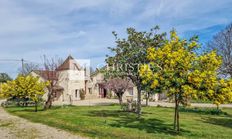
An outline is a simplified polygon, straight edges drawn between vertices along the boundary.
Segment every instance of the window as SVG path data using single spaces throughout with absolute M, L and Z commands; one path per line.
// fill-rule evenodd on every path
M 75 91 L 75 98 L 78 98 L 79 90 L 77 88 Z
M 88 88 L 89 90 L 89 94 L 92 94 L 92 88 Z

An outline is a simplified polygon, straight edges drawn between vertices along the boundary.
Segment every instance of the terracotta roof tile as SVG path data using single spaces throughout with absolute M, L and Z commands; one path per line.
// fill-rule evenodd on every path
M 64 64 L 62 64 L 56 69 L 57 71 L 66 70 L 74 69 L 75 68 L 80 69 L 80 65 L 76 62 L 72 56 L 68 56 L 68 58 L 62 63 Z
M 58 80 L 57 73 L 56 71 L 41 70 L 34 70 L 35 74 L 36 73 L 46 80 Z

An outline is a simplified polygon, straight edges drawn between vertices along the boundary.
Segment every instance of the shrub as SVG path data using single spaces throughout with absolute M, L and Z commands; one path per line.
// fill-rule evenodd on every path
M 136 108 L 136 102 L 134 101 L 129 101 L 126 103 L 122 104 L 122 110 L 124 111 L 131 112 L 135 112 Z
M 111 99 L 113 95 L 111 91 L 107 93 L 107 98 L 110 99 Z

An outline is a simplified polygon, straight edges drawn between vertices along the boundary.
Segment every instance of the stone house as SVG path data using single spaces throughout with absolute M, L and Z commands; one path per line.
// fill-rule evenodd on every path
M 104 85 L 105 87 L 104 77 L 103 73 L 102 73 L 97 70 L 96 72 L 95 70 L 95 72 L 91 74 L 90 79 L 89 81 L 88 79 L 88 89 L 87 94 L 88 94 L 91 96 L 86 98 L 108 98 L 109 96 L 114 97 L 116 97 L 114 93 L 112 91 L 105 89 Z M 137 89 L 135 85 L 134 87 L 132 87 L 126 90 L 126 91 L 123 96 L 123 99 L 126 100 L 128 98 L 137 99 Z M 91 94 L 93 95 L 90 95 Z
M 98 70 L 91 74 L 87 72 L 86 68 L 80 66 L 76 60 L 71 56 L 67 56 L 69 57 L 54 71 L 51 71 L 35 70 L 31 72 L 31 75 L 38 77 L 39 77 L 40 81 L 45 81 L 51 79 L 56 81 L 56 83 L 53 89 L 55 93 L 55 100 L 53 101 L 56 101 L 64 103 L 71 103 L 72 101 L 76 101 L 80 100 L 80 92 L 82 89 L 85 93 L 85 99 L 110 98 L 108 96 L 115 97 L 114 93 L 104 88 L 104 77 L 103 73 L 99 72 Z M 127 90 L 123 96 L 124 101 L 125 100 L 129 98 L 132 99 L 137 100 L 137 91 L 136 86 L 134 86 Z M 44 101 L 48 98 L 46 93 L 43 97 Z M 158 97 L 156 94 L 155 98 L 158 99 Z

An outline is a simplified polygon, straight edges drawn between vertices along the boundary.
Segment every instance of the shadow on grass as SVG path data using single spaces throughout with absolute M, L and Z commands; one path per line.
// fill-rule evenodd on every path
M 195 107 L 197 108 L 180 107 L 179 111 L 180 109 L 180 112 L 182 112 L 195 113 L 209 115 L 228 115 L 228 113 L 224 112 L 220 109 L 212 108 L 199 108 Z
M 114 110 L 100 110 L 98 111 L 89 111 L 88 116 L 95 117 L 112 118 L 112 122 L 108 124 L 110 126 L 120 128 L 122 127 L 127 128 L 131 128 L 145 131 L 148 133 L 162 133 L 172 135 L 180 135 L 183 133 L 190 133 L 190 131 L 184 130 L 182 128 L 180 134 L 173 130 L 173 124 L 169 124 L 165 123 L 165 121 L 158 119 L 152 118 L 148 119 L 144 118 L 140 118 L 138 119 L 136 114 L 134 113 L 127 112 Z M 151 113 L 144 113 L 142 114 L 143 116 L 149 114 Z
M 214 124 L 212 125 L 217 125 L 229 128 L 232 128 L 232 117 L 228 117 L 230 116 L 226 117 L 220 117 L 216 118 L 210 117 L 204 118 L 201 120 L 205 123 Z
M 11 113 L 18 112 L 35 112 L 35 107 L 31 106 L 23 107 L 16 106 L 13 106 L 9 107 L 4 108 L 8 111 L 13 112 Z M 43 108 L 38 107 L 37 112 L 44 111 Z

